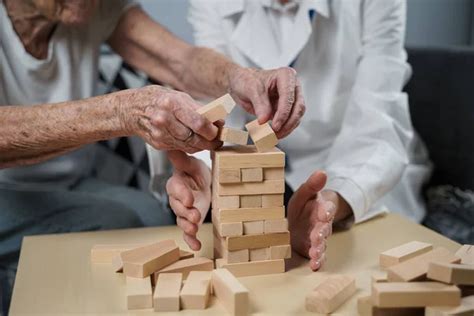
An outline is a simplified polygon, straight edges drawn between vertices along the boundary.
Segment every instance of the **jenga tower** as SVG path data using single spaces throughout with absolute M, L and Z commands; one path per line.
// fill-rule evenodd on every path
M 213 179 L 212 194 L 212 217 L 214 237 L 214 251 L 217 267 L 226 268 L 236 276 L 243 276 L 264 274 L 281 273 L 285 272 L 285 266 L 284 259 L 291 256 L 290 238 L 287 221 L 285 217 L 284 198 L 285 181 L 284 176 L 285 154 L 275 147 L 265 152 L 259 152 L 256 146 L 250 145 L 225 146 L 213 153 L 212 170 Z

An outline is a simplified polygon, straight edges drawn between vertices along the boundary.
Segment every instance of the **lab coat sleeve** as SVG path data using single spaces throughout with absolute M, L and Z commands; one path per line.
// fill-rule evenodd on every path
M 326 166 L 329 177 L 327 188 L 338 192 L 352 207 L 355 223 L 360 222 L 376 215 L 380 210 L 371 209 L 372 204 L 396 186 L 409 162 L 408 149 L 413 138 L 413 130 L 410 119 L 407 96 L 401 90 L 412 72 L 406 61 L 406 53 L 403 47 L 405 30 L 406 4 L 405 0 L 364 0 L 362 8 L 362 49 L 355 82 L 340 133 L 331 147 Z

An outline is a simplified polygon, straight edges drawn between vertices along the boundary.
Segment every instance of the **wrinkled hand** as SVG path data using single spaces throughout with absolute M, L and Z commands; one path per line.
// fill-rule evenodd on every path
M 305 112 L 305 104 L 302 93 L 300 84 L 294 69 L 287 67 L 271 70 L 259 70 L 248 68 L 243 68 L 235 66 L 230 72 L 229 79 L 229 87 L 230 93 L 237 103 L 242 105 L 246 111 L 257 116 L 260 125 L 272 119 L 272 127 L 276 133 L 278 138 L 284 138 L 300 124 L 301 119 Z
M 121 120 L 126 130 L 132 135 L 138 135 L 156 149 L 173 150 L 180 150 L 191 153 L 207 149 L 214 149 L 223 144 L 216 139 L 219 128 L 196 112 L 195 110 L 201 106 L 188 95 L 184 93 L 158 86 L 148 86 L 143 88 L 131 90 L 127 90 L 119 94 L 121 107 Z
M 210 206 L 211 200 L 211 174 L 209 169 L 203 162 L 180 151 L 170 151 L 167 155 L 174 167 L 173 175 L 168 181 L 166 187 L 169 198 L 170 205 L 177 217 L 177 224 L 183 231 L 184 239 L 191 249 L 196 251 L 201 248 L 201 243 L 197 238 L 197 234 L 199 227 L 205 218 Z

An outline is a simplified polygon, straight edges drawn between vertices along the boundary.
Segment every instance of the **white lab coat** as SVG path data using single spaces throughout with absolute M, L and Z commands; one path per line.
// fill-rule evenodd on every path
M 280 141 L 280 147 L 287 153 L 290 168 L 287 172 L 287 182 L 296 190 L 314 170 L 321 169 L 328 173 L 329 181 L 326 187 L 340 193 L 352 207 L 356 223 L 387 210 L 401 213 L 418 222 L 424 217 L 424 205 L 419 191 L 430 170 L 426 152 L 413 130 L 409 114 L 407 94 L 400 92 L 412 73 L 407 61 L 404 46 L 406 4 L 404 0 L 302 0 L 290 10 L 285 10 L 274 0 L 191 0 L 189 18 L 194 30 L 196 44 L 213 48 L 228 56 L 242 66 L 267 69 L 288 66 L 296 58 L 294 66 L 300 78 L 307 109 L 300 126 L 288 137 Z M 241 127 L 251 118 L 239 108 L 235 110 L 227 121 L 228 125 Z M 313 8 L 315 14 L 310 21 L 309 12 Z

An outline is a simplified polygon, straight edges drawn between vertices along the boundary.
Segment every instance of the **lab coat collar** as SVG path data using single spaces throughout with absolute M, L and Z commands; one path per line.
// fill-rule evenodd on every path
M 219 11 L 221 17 L 228 17 L 238 13 L 242 13 L 244 11 L 245 5 L 246 0 L 234 0 L 232 1 L 228 1 L 224 4 L 220 6 Z M 313 9 L 320 15 L 326 18 L 330 18 L 329 1 L 331 0 L 299 0 L 300 6 L 303 2 L 307 3 L 308 9 Z M 261 4 L 268 7 L 271 6 L 272 0 L 260 0 Z M 258 0 L 252 0 L 250 1 L 258 2 Z

